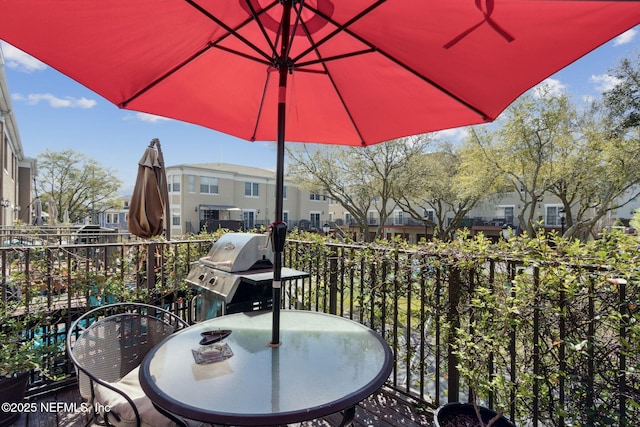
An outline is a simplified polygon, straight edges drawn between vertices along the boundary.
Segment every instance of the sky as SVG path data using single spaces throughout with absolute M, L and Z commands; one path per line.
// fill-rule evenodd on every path
M 274 170 L 276 162 L 275 143 L 249 142 L 202 127 L 146 114 L 119 109 L 102 97 L 10 45 L 0 40 L 8 86 L 12 97 L 13 110 L 18 126 L 21 142 L 26 156 L 35 158 L 46 151 L 74 150 L 95 159 L 101 164 L 114 170 L 123 183 L 122 195 L 130 194 L 134 187 L 138 161 L 151 140 L 157 137 L 160 141 L 166 165 L 222 162 Z M 636 27 L 600 47 L 549 78 L 544 83 L 559 91 L 567 91 L 576 103 L 599 97 L 601 93 L 615 84 L 615 79 L 607 73 L 624 58 L 635 59 L 640 55 L 640 27 Z M 439 138 L 457 141 L 463 136 L 464 128 L 439 132 Z

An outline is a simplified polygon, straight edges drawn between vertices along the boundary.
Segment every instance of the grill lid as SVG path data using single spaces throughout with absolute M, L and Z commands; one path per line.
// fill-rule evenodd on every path
M 238 272 L 247 271 L 259 267 L 263 268 L 271 266 L 273 261 L 273 253 L 268 245 L 268 235 L 264 234 L 246 233 L 227 233 L 215 242 L 208 254 L 200 259 L 201 263 L 213 268 L 228 272 Z

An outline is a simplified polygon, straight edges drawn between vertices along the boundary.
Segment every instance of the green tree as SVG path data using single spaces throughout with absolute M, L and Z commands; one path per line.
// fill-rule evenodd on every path
M 424 152 L 431 139 L 425 135 L 394 140 L 366 147 L 342 147 L 324 146 L 319 149 L 305 145 L 299 145 L 294 148 L 288 147 L 289 167 L 288 174 L 299 187 L 309 191 L 328 195 L 347 210 L 360 227 L 361 234 L 366 241 L 373 240 L 381 235 L 385 222 L 390 215 L 394 207 L 393 195 L 394 181 L 407 166 L 409 159 Z M 369 210 L 376 210 L 379 220 L 376 232 L 372 237 L 369 233 Z
M 472 129 L 470 143 L 479 151 L 487 162 L 500 172 L 504 181 L 504 190 L 517 196 L 522 207 L 518 215 L 520 226 L 531 235 L 544 213 L 541 209 L 543 202 L 547 204 L 549 195 L 555 196 L 566 213 L 565 237 L 573 237 L 586 240 L 598 234 L 602 220 L 608 213 L 629 203 L 638 196 L 638 184 L 640 180 L 640 141 L 637 129 L 628 128 L 624 133 L 611 131 L 610 123 L 611 111 L 605 108 L 606 102 L 596 104 L 596 108 L 592 108 L 580 113 L 566 94 L 558 94 L 541 87 L 524 95 L 507 109 L 497 130 L 491 131 L 480 127 Z
M 566 236 L 586 240 L 597 235 L 601 230 L 601 222 L 609 213 L 630 203 L 638 196 L 640 190 L 637 185 L 640 181 L 640 141 L 637 130 L 630 130 L 624 133 L 610 132 L 610 121 L 598 113 L 598 109 L 586 111 L 580 122 L 572 145 L 567 146 L 559 153 L 555 162 L 556 178 L 548 191 L 561 200 L 566 212 L 567 223 Z
M 567 95 L 553 93 L 546 87 L 542 86 L 535 92 L 531 91 L 521 97 L 505 111 L 499 129 L 490 132 L 487 128 L 475 128 L 471 130 L 469 143 L 475 145 L 487 162 L 500 172 L 504 181 L 504 190 L 517 195 L 522 207 L 518 214 L 519 223 L 523 230 L 532 235 L 542 213 L 538 208 L 545 195 L 561 177 L 562 172 L 556 165 L 558 160 L 574 143 L 574 134 L 577 111 L 571 104 Z
M 613 88 L 603 93 L 603 103 L 607 111 L 608 124 L 610 125 L 612 131 L 618 134 L 623 134 L 630 129 L 636 129 L 640 127 L 640 56 L 632 60 L 627 58 L 623 59 L 617 67 L 611 70 L 611 74 L 618 82 Z
M 110 208 L 119 207 L 121 203 L 118 199 L 118 192 L 122 184 L 114 170 L 103 166 L 97 161 L 71 149 L 67 149 L 59 152 L 55 152 L 48 150 L 38 156 L 38 175 L 35 185 L 35 190 L 47 207 L 50 202 L 54 204 L 60 217 L 67 210 L 70 222 L 77 222 L 87 217 Z
M 425 235 L 429 227 L 433 228 L 434 237 L 446 241 L 453 239 L 455 231 L 462 226 L 465 217 L 488 192 L 495 180 L 495 171 L 491 168 L 482 168 L 483 162 L 476 162 L 471 152 L 465 147 L 453 147 L 450 143 L 444 142 L 439 145 L 437 151 L 414 156 L 408 160 L 407 166 L 395 181 L 395 201 L 402 209 L 410 214 L 412 218 L 425 223 Z

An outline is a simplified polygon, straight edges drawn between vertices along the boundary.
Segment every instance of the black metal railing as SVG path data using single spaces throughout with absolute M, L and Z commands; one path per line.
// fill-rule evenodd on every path
M 10 316 L 16 320 L 29 316 L 31 327 L 25 331 L 23 339 L 35 340 L 38 348 L 48 348 L 41 369 L 32 372 L 30 386 L 32 391 L 55 384 L 59 380 L 75 374 L 66 354 L 65 343 L 66 333 L 72 321 L 91 308 L 108 303 L 127 301 L 136 301 L 162 305 L 190 321 L 189 299 L 185 279 L 191 263 L 207 253 L 212 244 L 212 240 L 183 240 L 185 241 L 130 242 L 75 245 L 38 245 L 28 244 L 0 247 L 0 296 L 3 308 L 13 310 Z M 46 240 L 33 238 L 41 243 Z M 40 375 L 46 369 L 47 376 Z
M 382 247 L 289 241 L 286 264 L 312 273 L 306 289 L 286 289 L 285 293 L 297 307 L 334 313 L 362 322 L 379 332 L 391 344 L 395 357 L 394 371 L 387 384 L 396 391 L 437 407 L 446 401 L 468 401 L 476 398 L 487 406 L 503 408 L 510 419 L 535 425 L 628 425 L 640 416 L 640 378 L 638 281 L 613 280 L 619 273 L 607 267 L 585 264 L 561 264 L 556 261 L 527 264 L 515 258 L 477 259 L 454 259 L 443 253 Z M 476 375 L 476 381 L 466 380 L 471 374 Z
M 595 265 L 561 264 L 556 262 L 527 264 L 516 258 L 456 259 L 445 253 L 424 250 L 331 243 L 315 239 L 311 241 L 288 240 L 284 265 L 311 273 L 309 278 L 283 284 L 283 308 L 316 310 L 348 317 L 379 331 L 394 351 L 394 369 L 387 385 L 396 391 L 434 407 L 448 401 L 465 401 L 475 397 L 488 406 L 504 408 L 511 419 L 545 425 L 631 425 L 631 420 L 640 418 L 640 329 L 638 280 L 614 281 L 618 272 Z M 49 368 L 62 376 L 74 374 L 63 350 L 64 334 L 73 319 L 95 305 L 119 301 L 140 301 L 161 305 L 190 320 L 190 292 L 184 281 L 190 265 L 209 250 L 212 240 L 194 240 L 175 242 L 127 242 L 116 244 L 0 247 L 2 299 L 20 298 L 27 312 L 45 308 L 53 321 L 32 332 L 59 350 L 50 357 Z M 477 359 L 476 368 L 488 389 L 466 381 L 470 360 Z M 31 387 L 40 387 L 47 382 L 34 373 Z

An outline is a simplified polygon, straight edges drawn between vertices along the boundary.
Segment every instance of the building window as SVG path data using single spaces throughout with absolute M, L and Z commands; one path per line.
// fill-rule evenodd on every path
M 377 225 L 376 211 L 369 211 L 368 214 L 368 225 Z
M 167 177 L 168 183 L 168 191 L 171 192 L 180 192 L 180 176 L 178 175 L 171 175 Z
M 515 207 L 512 205 L 501 205 L 496 208 L 496 218 L 501 224 L 513 225 L 515 217 Z
M 310 193 L 310 200 L 320 201 L 322 200 L 326 200 L 326 196 L 321 195 L 317 193 Z
M 435 222 L 435 211 L 432 209 L 425 209 L 424 212 L 424 219 L 431 222 Z
M 283 186 L 283 198 L 286 199 L 287 197 L 287 186 Z
M 172 213 L 172 225 L 175 226 L 180 226 L 180 215 L 176 213 Z
M 245 196 L 252 197 L 258 197 L 259 195 L 259 184 L 257 183 L 245 182 Z
M 218 194 L 218 178 L 206 177 L 200 176 L 200 193 L 205 194 Z
M 559 215 L 559 211 L 562 209 L 562 205 L 548 205 L 544 207 L 546 211 L 545 220 L 545 225 L 550 226 L 560 226 L 561 224 Z
M 195 193 L 195 175 L 187 175 L 187 191 L 190 193 Z
M 116 213 L 106 213 L 106 223 L 109 224 L 117 224 L 118 222 L 118 214 Z
M 352 219 L 353 221 L 352 214 L 348 213 L 348 212 L 344 214 L 345 220 L 345 224 L 349 225 L 352 224 Z
M 405 212 L 397 210 L 399 211 L 394 211 L 394 225 L 404 225 L 404 213 Z
M 321 228 L 320 223 L 321 212 L 311 212 L 310 215 L 310 227 L 312 228 L 319 229 Z
M 289 211 L 284 211 L 283 214 L 283 222 L 288 223 L 289 221 Z

